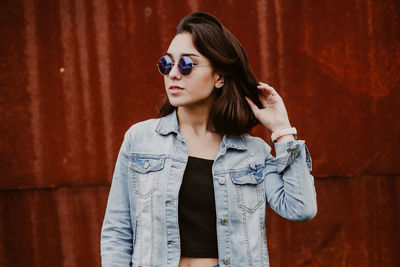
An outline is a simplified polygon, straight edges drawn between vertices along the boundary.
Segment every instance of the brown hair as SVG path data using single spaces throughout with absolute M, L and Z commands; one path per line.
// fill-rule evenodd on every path
M 245 51 L 234 35 L 227 29 L 222 24 L 218 19 L 209 14 L 201 12 L 195 12 L 183 18 L 177 27 L 175 35 L 185 32 L 191 33 L 194 45 L 201 54 L 208 58 L 215 72 L 216 72 L 224 77 L 224 84 L 222 88 L 215 88 L 214 98 L 208 119 L 208 129 L 224 135 L 240 135 L 249 132 L 258 122 L 244 97 L 245 96 L 249 97 L 258 107 L 262 106 L 258 97 L 257 80 L 249 65 L 247 56 Z M 174 111 L 175 107 L 170 104 L 167 97 L 159 112 L 159 116 L 165 116 Z

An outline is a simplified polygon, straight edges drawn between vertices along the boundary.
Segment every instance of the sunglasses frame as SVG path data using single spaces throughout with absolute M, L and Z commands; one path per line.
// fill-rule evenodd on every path
M 178 70 L 181 75 L 184 76 L 190 75 L 194 67 L 202 67 L 211 66 L 210 64 L 206 65 L 200 65 L 194 64 L 190 57 L 186 56 L 182 56 L 178 61 Z M 164 76 L 169 74 L 173 68 L 176 63 L 173 63 L 171 58 L 167 55 L 163 55 L 159 60 L 159 62 L 157 65 L 160 74 Z M 164 59 L 169 59 L 169 61 L 166 65 L 170 65 L 170 67 L 166 68 L 161 66 L 163 58 Z M 160 69 L 163 68 L 166 70 L 164 72 Z

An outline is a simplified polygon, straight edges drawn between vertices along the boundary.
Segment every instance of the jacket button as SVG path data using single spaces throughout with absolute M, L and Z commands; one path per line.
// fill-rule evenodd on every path
M 168 205 L 175 205 L 175 202 L 170 200 L 167 200 L 166 203 Z
M 218 181 L 220 182 L 218 183 L 222 185 L 225 184 L 225 180 L 226 181 L 224 177 L 220 177 Z
M 180 243 L 176 241 L 168 241 L 168 244 L 171 245 L 177 245 Z
M 223 263 L 226 265 L 230 264 L 230 260 L 231 259 L 227 258 L 223 260 Z
M 290 148 L 290 152 L 293 153 L 295 153 L 297 150 L 297 146 L 294 146 Z
M 146 162 L 145 162 L 143 167 L 146 169 L 148 168 L 150 164 L 149 163 L 147 160 Z
M 228 219 L 227 218 L 223 218 L 221 221 L 221 224 L 225 225 L 228 224 Z

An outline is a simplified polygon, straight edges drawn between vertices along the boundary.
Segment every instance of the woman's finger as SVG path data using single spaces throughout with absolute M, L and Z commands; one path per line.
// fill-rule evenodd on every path
M 263 83 L 263 84 L 257 86 L 259 90 L 264 91 L 262 92 L 267 92 L 271 94 L 275 94 L 278 95 L 275 89 L 272 87 L 268 85 Z
M 258 105 L 255 105 L 253 101 L 249 98 L 245 96 L 246 101 L 248 102 L 255 116 L 259 111 L 260 109 L 256 106 Z
M 259 94 L 263 97 L 268 98 L 269 96 L 273 96 L 274 94 L 274 92 L 268 89 L 264 88 L 257 88 L 259 89 L 261 94 Z
M 258 86 L 269 88 L 272 88 L 273 90 L 273 87 L 265 83 L 261 82 L 260 83 L 259 81 Z
M 274 98 L 278 99 L 282 98 L 280 96 L 274 88 L 264 83 L 260 83 L 260 85 L 256 87 L 261 91 L 264 96 L 268 97 L 270 96 Z
M 269 92 L 264 91 L 260 90 L 260 92 L 259 99 L 263 107 L 265 107 L 268 103 L 268 99 L 272 94 Z

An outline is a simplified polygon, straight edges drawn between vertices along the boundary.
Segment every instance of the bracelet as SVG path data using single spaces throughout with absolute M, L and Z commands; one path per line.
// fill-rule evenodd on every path
M 294 135 L 295 138 L 297 138 L 297 131 L 295 127 L 291 127 L 293 128 L 287 128 L 279 130 L 276 131 L 271 134 L 271 138 L 272 142 L 275 142 L 280 138 L 287 135 Z

